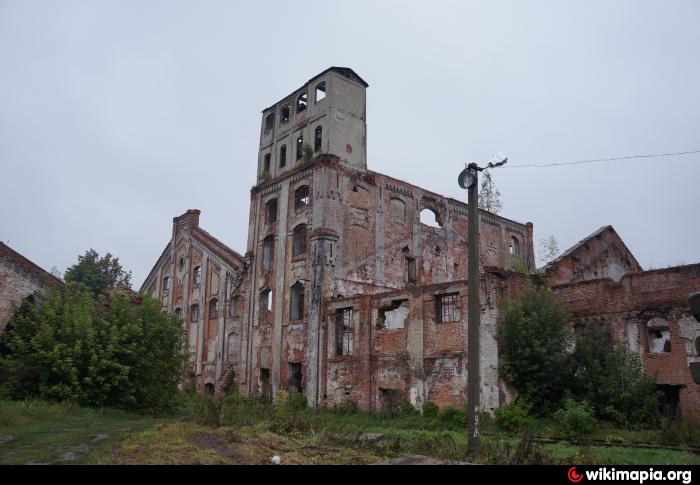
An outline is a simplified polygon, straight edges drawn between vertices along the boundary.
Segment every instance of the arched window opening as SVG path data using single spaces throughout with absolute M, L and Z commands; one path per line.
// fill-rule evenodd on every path
M 391 222 L 394 223 L 405 224 L 406 214 L 406 205 L 401 199 L 395 198 L 390 199 L 390 208 Z
M 198 304 L 194 304 L 192 305 L 191 306 L 191 322 L 195 322 L 199 321 L 199 306 Z
M 271 269 L 274 258 L 274 236 L 270 235 L 265 238 L 263 242 L 263 269 Z
M 301 320 L 304 315 L 304 285 L 300 282 L 298 282 L 293 285 L 291 289 L 290 308 L 290 320 Z
M 428 208 L 426 208 L 421 211 L 420 216 L 420 222 L 425 225 L 432 227 L 441 228 L 442 226 L 440 218 L 437 212 Z
M 193 277 L 193 284 L 197 285 L 201 283 L 201 268 L 202 267 L 198 266 L 194 268 Z
M 164 291 L 168 291 L 170 288 L 170 278 L 167 276 L 166 275 L 163 279 L 163 289 Z
M 294 228 L 293 234 L 292 249 L 292 256 L 295 257 L 306 253 L 307 249 L 307 229 L 305 224 L 301 224 Z
M 209 305 L 209 317 L 210 319 L 217 318 L 218 316 L 218 299 L 214 298 L 210 300 Z
M 267 152 L 264 157 L 263 172 L 270 172 L 271 162 L 271 154 Z
M 520 253 L 519 240 L 515 237 L 511 237 L 511 241 L 509 251 L 511 256 L 518 256 Z
M 175 309 L 175 314 L 178 318 L 182 318 L 182 308 L 179 307 Z

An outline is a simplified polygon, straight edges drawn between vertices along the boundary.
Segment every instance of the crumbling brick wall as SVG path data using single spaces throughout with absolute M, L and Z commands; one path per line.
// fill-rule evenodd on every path
M 24 298 L 43 288 L 50 287 L 62 286 L 62 282 L 0 241 L 0 334 L 4 329 L 7 323 Z

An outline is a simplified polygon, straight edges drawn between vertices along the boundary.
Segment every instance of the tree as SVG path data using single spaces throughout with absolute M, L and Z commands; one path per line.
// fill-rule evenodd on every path
M 0 398 L 21 400 L 33 397 L 56 401 L 75 401 L 83 405 L 106 406 L 155 412 L 170 408 L 174 403 L 186 356 L 184 349 L 184 331 L 180 318 L 160 312 L 160 302 L 147 296 L 134 300 L 124 294 L 115 294 L 108 299 L 102 296 L 96 300 L 84 286 L 71 283 L 60 289 L 53 288 L 37 294 L 37 298 L 25 301 L 10 321 L 0 341 L 6 350 L 0 361 Z
M 534 411 L 539 414 L 546 414 L 554 410 L 561 401 L 566 390 L 568 349 L 572 341 L 568 314 L 562 309 L 549 288 L 529 286 L 522 291 L 519 297 L 511 302 L 505 310 L 503 320 L 498 331 L 499 349 L 502 359 L 499 369 L 501 375 L 506 382 L 515 386 L 519 393 L 519 397 L 532 404 Z
M 653 380 L 644 374 L 642 364 L 638 355 L 621 346 L 613 344 L 607 330 L 601 323 L 595 322 L 586 325 L 581 335 L 577 340 L 575 350 L 570 356 L 570 366 L 572 378 L 569 382 L 570 393 L 578 401 L 585 401 L 592 405 L 598 418 L 616 423 L 621 426 L 636 424 L 655 425 L 658 419 L 659 407 L 658 391 Z
M 60 280 L 63 280 L 63 276 L 57 266 L 52 266 L 51 271 L 50 269 L 50 274 Z
M 555 259 L 559 254 L 559 250 L 558 243 L 556 239 L 552 234 L 546 239 L 540 239 L 539 244 L 539 262 L 542 267 Z
M 118 258 L 115 258 L 109 253 L 100 258 L 98 253 L 94 249 L 90 249 L 83 255 L 78 257 L 78 263 L 68 268 L 64 275 L 65 283 L 81 283 L 85 284 L 95 297 L 119 286 L 123 286 L 130 288 L 131 271 L 127 272 L 121 266 Z
M 482 209 L 497 214 L 502 209 L 502 205 L 500 201 L 500 193 L 494 183 L 490 171 L 484 171 L 483 173 L 479 195 L 478 206 Z

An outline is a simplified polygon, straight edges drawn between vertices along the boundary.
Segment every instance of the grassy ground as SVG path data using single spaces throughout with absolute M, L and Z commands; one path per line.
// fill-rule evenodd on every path
M 485 422 L 481 456 L 475 457 L 467 454 L 467 437 L 462 422 L 436 417 L 409 416 L 388 418 L 358 412 L 294 410 L 289 406 L 270 406 L 258 400 L 236 398 L 209 400 L 196 397 L 180 415 L 158 418 L 141 416 L 114 410 L 94 410 L 66 404 L 48 404 L 40 401 L 20 402 L 0 402 L 0 464 L 43 463 L 153 464 L 272 464 L 272 456 L 279 456 L 282 464 L 360 464 L 377 463 L 408 454 L 426 455 L 446 461 L 462 461 L 486 463 L 620 464 L 700 464 L 700 455 L 665 449 L 642 449 L 619 446 L 580 446 L 562 442 L 542 445 L 504 434 L 492 423 Z M 660 431 L 625 431 L 603 426 L 596 430 L 590 438 L 658 443 L 665 437 Z M 538 428 L 538 435 L 557 436 L 556 425 L 542 421 Z
M 41 401 L 30 401 L 22 402 L 0 401 L 0 464 L 31 464 L 80 463 L 86 460 L 89 454 L 99 449 L 115 446 L 124 437 L 158 425 L 165 420 L 139 416 L 116 410 L 98 410 L 67 404 L 51 404 Z

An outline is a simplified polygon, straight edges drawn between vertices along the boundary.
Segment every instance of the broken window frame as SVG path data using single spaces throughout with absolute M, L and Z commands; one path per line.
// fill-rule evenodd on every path
M 287 124 L 290 120 L 291 114 L 291 110 L 289 105 L 287 104 L 280 109 L 280 125 L 285 124 Z
M 308 185 L 302 185 L 295 190 L 295 209 L 299 210 L 307 207 L 311 205 L 310 189 Z
M 196 266 L 193 271 L 193 285 L 199 285 L 201 282 L 201 266 Z
M 420 210 L 419 216 L 419 220 L 421 224 L 428 227 L 439 228 L 443 228 L 442 218 L 437 210 L 431 207 L 425 207 Z M 433 223 L 425 220 L 427 216 L 426 211 L 432 213 L 434 221 Z
M 303 284 L 301 281 L 297 281 L 291 288 L 290 295 L 290 320 L 298 321 L 304 319 L 304 309 L 305 289 Z
M 287 148 L 286 144 L 283 144 L 280 148 L 280 153 L 279 168 L 283 168 L 286 166 Z
M 306 110 L 307 109 L 308 99 L 308 94 L 305 90 L 305 92 L 299 94 L 296 100 L 296 113 L 300 113 Z
M 509 252 L 510 255 L 516 257 L 520 255 L 520 241 L 515 236 L 511 236 L 511 238 Z
M 335 329 L 336 351 L 336 356 L 345 356 L 353 354 L 353 342 L 354 314 L 352 306 L 344 308 L 336 309 L 335 314 Z
M 209 302 L 209 319 L 213 319 L 218 317 L 218 299 L 216 298 L 212 298 Z
M 191 322 L 198 322 L 199 320 L 199 304 L 194 303 L 196 304 L 191 305 L 190 310 L 191 318 Z
M 461 319 L 460 295 L 458 292 L 448 293 L 435 296 L 436 323 L 450 323 L 459 322 Z
M 265 220 L 267 224 L 272 224 L 276 222 L 277 216 L 277 198 L 273 198 L 268 200 L 266 204 L 265 215 Z
M 272 268 L 274 263 L 274 251 L 275 241 L 273 235 L 268 235 L 263 241 L 263 257 L 262 259 L 263 269 L 267 270 Z
M 266 288 L 260 292 L 259 309 L 259 319 L 260 323 L 267 323 L 269 314 L 271 312 L 272 304 L 272 291 Z
M 314 152 L 318 152 L 322 150 L 322 145 L 323 129 L 322 125 L 319 125 L 315 128 L 314 133 Z
M 323 100 L 327 97 L 327 85 L 325 81 L 323 81 L 317 84 L 316 85 L 314 90 L 315 92 L 315 103 L 317 103 Z
M 306 254 L 307 250 L 307 229 L 306 224 L 302 223 L 295 227 L 293 231 L 292 246 L 292 257 L 296 257 L 301 256 Z

